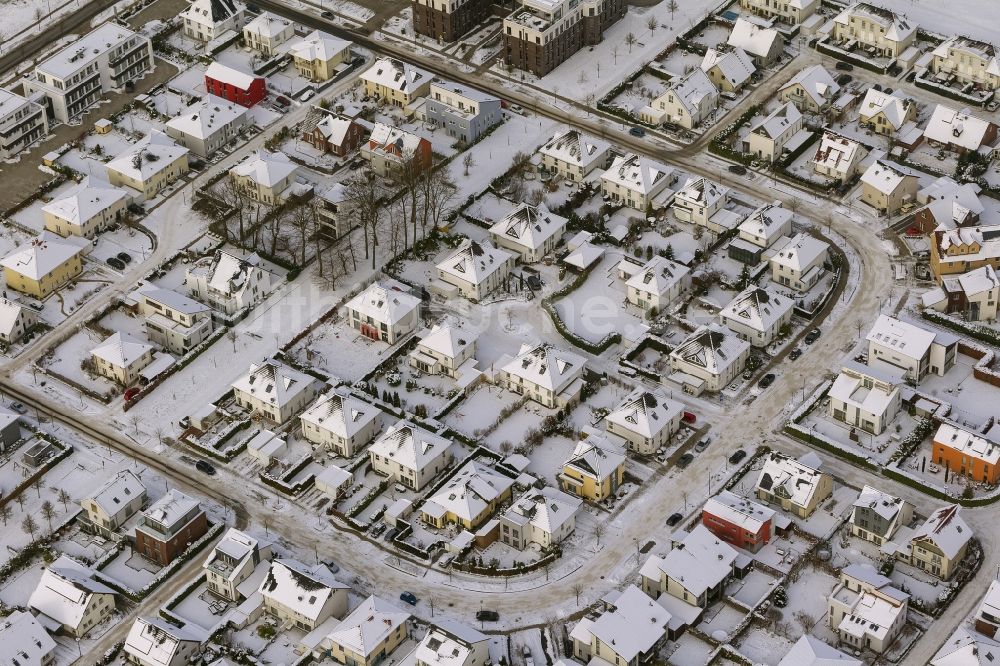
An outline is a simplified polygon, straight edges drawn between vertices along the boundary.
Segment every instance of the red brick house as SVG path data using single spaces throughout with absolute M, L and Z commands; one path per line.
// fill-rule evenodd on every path
M 773 534 L 774 510 L 747 499 L 740 497 L 729 491 L 724 491 L 718 495 L 709 499 L 704 506 L 702 516 L 702 524 L 719 538 L 736 547 L 755 552 L 768 543 Z
M 312 130 L 306 131 L 303 135 L 303 139 L 318 150 L 343 157 L 357 150 L 363 142 L 367 131 L 364 126 L 354 120 L 331 114 L 327 114 L 316 125 Z
M 206 92 L 245 107 L 251 107 L 263 100 L 266 96 L 265 78 L 240 71 L 217 62 L 213 62 L 206 71 L 205 76 Z
M 361 156 L 370 163 L 372 170 L 380 175 L 387 177 L 404 165 L 411 165 L 419 170 L 429 168 L 432 163 L 432 145 L 427 139 L 407 131 L 381 123 L 376 123 L 368 139 L 361 147 Z
M 162 498 L 144 512 L 135 530 L 135 552 L 162 566 L 166 566 L 185 550 L 192 543 L 196 541 L 206 533 L 208 528 L 206 513 L 196 500 L 173 488 Z

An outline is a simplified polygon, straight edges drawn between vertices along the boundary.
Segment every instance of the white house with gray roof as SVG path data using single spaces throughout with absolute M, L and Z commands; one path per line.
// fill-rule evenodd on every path
M 721 391 L 743 371 L 752 346 L 730 330 L 714 323 L 699 327 L 670 352 L 669 357 L 671 370 L 696 379 L 696 381 L 685 380 L 685 391 L 697 395 L 704 391 L 715 392 Z
M 544 168 L 574 182 L 581 182 L 593 172 L 607 168 L 611 145 L 604 140 L 586 135 L 573 128 L 557 133 L 539 150 Z
M 316 399 L 300 416 L 303 436 L 310 442 L 345 458 L 351 458 L 374 438 L 378 425 L 379 410 L 373 405 L 354 396 L 348 386 L 339 386 Z
M 535 543 L 544 549 L 559 543 L 575 530 L 576 517 L 582 505 L 582 500 L 548 486 L 540 489 L 532 488 L 514 502 L 499 518 L 500 528 L 500 538 L 503 543 L 523 551 L 530 543 Z
M 192 267 L 187 270 L 185 283 L 191 296 L 211 306 L 227 315 L 231 315 L 257 304 L 265 298 L 272 288 L 272 274 L 263 266 L 260 257 L 255 253 L 241 257 L 222 250 L 217 250 L 212 256 L 199 259 Z
M 535 206 L 522 202 L 503 218 L 490 227 L 490 237 L 496 246 L 517 253 L 523 262 L 530 263 L 541 261 L 544 256 L 554 250 L 559 241 L 567 223 L 566 219 L 550 212 L 544 203 Z
M 369 448 L 369 455 L 374 471 L 414 490 L 419 491 L 452 463 L 454 456 L 454 446 L 450 440 L 402 418 L 381 434 Z
M 352 327 L 371 339 L 383 341 L 391 345 L 403 336 L 415 330 L 419 324 L 421 299 L 409 293 L 402 291 L 393 284 L 374 282 L 366 289 L 350 300 L 345 306 L 348 320 Z
M 776 251 L 770 259 L 771 280 L 780 285 L 801 292 L 806 292 L 817 283 L 823 272 L 823 265 L 827 259 L 829 246 L 825 241 L 805 233 L 799 233 L 789 239 L 774 246 Z
M 616 157 L 610 166 L 601 177 L 602 194 L 607 198 L 641 212 L 645 212 L 654 204 L 654 200 L 670 185 L 676 181 L 673 168 L 646 157 L 631 153 Z
M 57 645 L 46 629 L 30 612 L 16 611 L 0 620 L 0 664 L 7 666 L 52 666 L 55 662 L 55 656 Z
M 583 384 L 584 358 L 572 352 L 556 348 L 552 344 L 523 344 L 517 356 L 503 365 L 497 377 L 497 383 L 513 392 L 527 397 L 548 407 L 558 408 L 578 403 Z
M 92 628 L 114 615 L 116 591 L 95 580 L 92 570 L 66 555 L 62 555 L 44 569 L 40 580 L 28 601 L 28 607 L 40 617 L 44 616 L 43 624 L 59 626 L 60 630 L 73 637 L 81 638 L 87 635 Z
M 620 437 L 626 441 L 629 449 L 641 455 L 652 455 L 660 448 L 666 446 L 673 435 L 679 429 L 684 409 L 684 405 L 667 397 L 660 389 L 650 390 L 641 387 L 634 390 L 612 411 L 605 418 L 607 432 Z
M 315 397 L 317 381 L 311 376 L 294 369 L 272 358 L 268 358 L 259 363 L 251 363 L 248 373 L 232 384 L 237 405 L 279 424 L 287 422 L 292 416 L 305 408 Z
M 271 562 L 269 571 L 262 581 L 258 590 L 263 600 L 263 608 L 266 613 L 303 631 L 311 631 L 331 617 L 343 618 L 347 611 L 349 586 L 338 581 L 324 564 L 320 563 L 313 566 L 308 566 L 296 560 L 288 559 L 276 559 Z
M 643 591 L 655 600 L 666 594 L 681 600 L 689 605 L 704 609 L 722 594 L 726 584 L 740 568 L 749 564 L 749 558 L 741 558 L 738 551 L 715 535 L 703 525 L 699 524 L 689 533 L 681 533 L 671 538 L 671 550 L 664 555 L 652 554 L 640 568 Z
M 504 285 L 515 265 L 516 255 L 503 249 L 498 248 L 488 241 L 474 241 L 468 238 L 463 240 L 448 256 L 436 265 L 438 279 L 455 287 L 461 295 L 475 302 L 484 299 Z
M 719 313 L 720 322 L 738 336 L 755 347 L 767 347 L 780 335 L 783 327 L 790 324 L 794 308 L 794 300 L 771 290 L 752 285 L 734 297 Z
M 133 516 L 145 507 L 147 500 L 147 490 L 139 478 L 129 470 L 124 470 L 110 479 L 92 495 L 84 499 L 80 503 L 83 513 L 83 522 L 86 528 L 109 539 Z
M 649 662 L 655 656 L 657 649 L 666 642 L 668 625 L 671 618 L 670 612 L 650 598 L 634 585 L 628 585 L 622 592 L 615 592 L 605 599 L 606 609 L 595 619 L 584 617 L 576 624 L 570 633 L 574 657 L 584 663 L 636 665 Z
M 252 119 L 246 107 L 209 94 L 196 104 L 187 108 L 185 112 L 169 120 L 165 127 L 166 134 L 177 142 L 202 158 L 207 158 L 240 135 L 243 130 L 252 124 Z

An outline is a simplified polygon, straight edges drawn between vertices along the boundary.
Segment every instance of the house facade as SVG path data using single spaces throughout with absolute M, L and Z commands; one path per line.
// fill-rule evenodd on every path
M 46 111 L 41 105 L 7 89 L 0 88 L 0 158 L 9 159 L 29 148 L 48 134 L 48 121 Z
M 605 437 L 596 434 L 579 441 L 570 457 L 566 460 L 557 478 L 561 490 L 576 497 L 594 502 L 599 502 L 614 496 L 624 479 L 625 453 Z
M 420 309 L 421 301 L 418 297 L 399 291 L 391 286 L 375 282 L 345 305 L 348 320 L 353 327 L 364 335 L 375 340 L 380 340 L 392 345 L 400 338 L 416 329 L 420 320 Z
M 309 441 L 344 458 L 351 458 L 360 450 L 374 439 L 378 425 L 378 408 L 354 396 L 347 387 L 340 386 L 319 397 L 300 416 L 303 436 Z
M 767 457 L 757 480 L 756 493 L 758 499 L 769 504 L 779 506 L 801 518 L 806 518 L 812 514 L 822 502 L 832 494 L 832 477 L 801 461 L 777 452 L 772 452 Z
M 272 358 L 268 358 L 259 363 L 252 363 L 248 373 L 232 384 L 236 405 L 281 425 L 288 421 L 297 413 L 303 410 L 316 396 L 316 380 L 311 376 L 294 369 Z
M 467 144 L 472 144 L 502 120 L 501 103 L 498 98 L 469 87 L 454 83 L 440 83 L 436 81 L 431 83 L 427 97 L 425 110 L 427 119 L 445 131 L 448 136 L 459 139 Z
M 208 528 L 207 516 L 198 501 L 175 489 L 171 489 L 167 494 L 143 512 L 142 516 L 135 528 L 135 552 L 162 566 L 166 566 L 206 533 Z

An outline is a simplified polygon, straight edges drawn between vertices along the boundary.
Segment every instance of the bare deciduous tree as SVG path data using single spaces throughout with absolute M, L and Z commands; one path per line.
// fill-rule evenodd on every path
M 658 20 L 655 15 L 650 15 L 647 20 L 646 25 L 649 30 L 650 30 L 651 36 L 654 34 L 658 26 Z
M 55 515 L 55 508 L 49 500 L 47 500 L 40 506 L 40 511 L 42 515 L 47 521 L 49 527 L 49 531 L 52 532 L 52 519 Z
M 0 509 L 0 519 L 2 519 L 3 525 L 6 526 L 8 520 L 12 514 L 12 508 L 8 505 L 3 505 Z
M 58 501 L 64 505 L 64 511 L 68 509 L 68 504 L 72 499 L 68 492 L 64 489 L 59 489 L 57 497 Z
M 364 246 L 366 259 L 371 259 L 372 269 L 376 266 L 375 251 L 379 244 L 378 237 L 384 206 L 379 185 L 375 174 L 368 170 L 347 181 L 347 200 L 351 202 L 351 210 L 363 233 Z
M 21 527 L 24 532 L 29 534 L 32 540 L 34 540 L 34 535 L 38 528 L 38 526 L 31 515 L 26 515 L 22 521 Z
M 470 169 L 476 165 L 474 155 L 471 151 L 467 152 L 463 158 L 462 163 L 464 170 L 464 176 L 468 177 L 470 174 Z
M 631 54 L 634 47 L 638 41 L 637 36 L 633 32 L 629 32 L 625 37 L 625 42 L 629 49 L 629 53 Z

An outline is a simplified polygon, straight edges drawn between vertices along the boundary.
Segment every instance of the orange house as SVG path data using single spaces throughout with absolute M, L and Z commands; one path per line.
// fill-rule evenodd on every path
M 934 437 L 933 446 L 933 462 L 948 469 L 953 474 L 964 476 L 973 481 L 996 485 L 998 481 L 998 463 L 1000 463 L 1000 444 L 994 442 L 979 433 L 970 432 L 947 423 L 942 423 Z
M 432 161 L 432 147 L 430 141 L 413 133 L 381 123 L 376 123 L 368 139 L 361 149 L 361 156 L 370 162 L 372 170 L 382 176 L 387 177 L 405 167 L 411 167 L 421 170 L 431 167 Z

